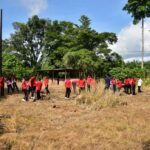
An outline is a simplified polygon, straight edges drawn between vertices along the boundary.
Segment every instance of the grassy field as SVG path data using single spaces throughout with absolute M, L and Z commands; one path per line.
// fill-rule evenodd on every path
M 128 95 L 116 96 L 109 92 L 102 95 L 102 87 L 97 90 L 95 95 L 87 93 L 77 98 L 72 94 L 69 100 L 64 99 L 64 92 L 65 90 L 62 83 L 60 84 L 62 85 L 50 84 L 51 98 L 48 100 L 43 100 L 35 102 L 21 102 L 22 94 L 16 94 L 7 96 L 6 98 L 1 100 L 0 105 L 0 150 L 150 150 L 150 88 L 145 88 L 143 93 L 133 96 Z M 100 99 L 97 103 L 94 95 L 99 96 L 100 93 Z M 111 103 L 112 99 L 115 103 Z

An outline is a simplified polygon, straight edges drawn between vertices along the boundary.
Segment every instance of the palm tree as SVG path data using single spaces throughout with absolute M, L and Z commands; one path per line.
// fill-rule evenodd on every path
M 141 20 L 142 22 L 142 56 L 141 67 L 143 70 L 144 64 L 144 20 L 146 17 L 150 17 L 150 0 L 128 0 L 128 1 L 127 5 L 126 3 L 123 9 L 124 10 L 128 12 L 133 18 L 133 24 L 138 24 Z

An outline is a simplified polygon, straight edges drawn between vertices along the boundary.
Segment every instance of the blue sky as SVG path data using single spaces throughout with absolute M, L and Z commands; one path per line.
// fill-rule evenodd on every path
M 95 29 L 99 32 L 115 32 L 118 37 L 118 42 L 110 48 L 122 55 L 126 59 L 140 59 L 141 39 L 141 32 L 140 28 L 141 28 L 140 24 L 133 26 L 132 23 L 132 17 L 122 10 L 123 7 L 128 0 L 0 0 L 0 8 L 3 8 L 3 39 L 9 38 L 10 34 L 14 32 L 13 28 L 12 23 L 16 21 L 22 22 L 26 22 L 31 16 L 36 14 L 44 18 L 48 18 L 54 20 L 54 19 L 61 20 L 65 20 L 73 22 L 79 24 L 79 19 L 81 15 L 87 15 L 92 21 L 91 27 Z M 150 45 L 150 36 L 148 30 L 150 25 L 147 19 L 146 24 L 146 49 L 148 52 Z M 146 56 L 150 58 L 150 54 Z
M 131 17 L 121 10 L 126 2 L 126 0 L 0 0 L 4 13 L 3 11 L 4 16 L 3 31 L 4 31 L 3 36 L 4 38 L 8 38 L 10 34 L 13 30 L 12 23 L 15 21 L 26 22 L 28 18 L 32 15 L 37 13 L 40 17 L 42 17 L 51 19 L 66 20 L 71 21 L 77 23 L 79 23 L 79 19 L 81 15 L 87 15 L 92 21 L 92 25 L 91 23 L 92 28 L 93 28 L 100 32 L 107 31 L 115 32 L 116 33 L 120 31 L 120 29 L 131 22 Z M 38 7 L 38 11 L 34 11 L 34 7 Z M 37 6 L 37 2 L 38 3 L 45 6 Z M 32 6 L 29 4 L 33 2 L 34 1 L 35 2 Z

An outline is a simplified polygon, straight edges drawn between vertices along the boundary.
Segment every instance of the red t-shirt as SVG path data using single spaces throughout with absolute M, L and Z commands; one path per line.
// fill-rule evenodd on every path
M 124 82 L 125 85 L 129 85 L 129 79 L 125 79 Z
M 30 78 L 30 85 L 31 87 L 36 86 L 36 76 L 35 78 L 34 76 Z
M 123 87 L 122 82 L 123 81 L 119 80 L 117 82 L 117 87 L 121 89 Z
M 47 78 L 45 78 L 44 81 L 43 81 L 45 86 L 47 86 L 49 81 L 49 79 Z
M 135 85 L 136 83 L 136 79 L 134 77 L 132 80 L 132 85 Z
M 21 85 L 22 89 L 24 90 L 28 88 L 28 85 L 26 81 L 23 81 Z
M 71 81 L 70 80 L 66 80 L 65 82 L 65 86 L 66 88 L 70 88 L 71 86 Z
M 79 87 L 81 88 L 85 88 L 85 80 L 83 79 L 81 80 L 79 80 Z
M 4 87 L 4 77 L 0 77 L 0 88 L 3 87 Z
M 129 84 L 132 85 L 132 83 L 133 79 L 131 78 L 127 79 L 129 80 Z
M 116 79 L 114 79 L 110 82 L 112 82 L 112 85 L 116 85 L 117 81 L 116 83 Z
M 87 84 L 90 85 L 91 85 L 93 79 L 90 77 L 88 77 L 87 80 Z
M 42 82 L 41 81 L 37 81 L 36 84 L 36 91 L 41 91 L 42 86 Z

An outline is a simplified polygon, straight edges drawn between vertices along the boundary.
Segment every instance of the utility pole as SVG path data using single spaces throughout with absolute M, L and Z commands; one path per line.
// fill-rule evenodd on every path
M 140 54 L 142 54 L 141 67 L 143 70 L 144 66 L 144 19 L 142 17 L 142 53 Z
M 0 13 L 0 75 L 2 75 L 2 17 L 3 13 L 1 8 Z

